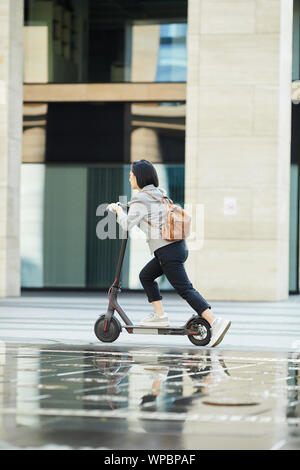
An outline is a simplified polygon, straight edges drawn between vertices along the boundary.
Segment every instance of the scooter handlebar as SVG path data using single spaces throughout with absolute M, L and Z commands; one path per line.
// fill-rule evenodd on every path
M 124 209 L 129 209 L 129 204 L 125 204 L 118 202 L 117 204 Z
M 106 209 L 107 211 L 111 211 L 113 210 L 109 207 L 114 204 L 122 208 L 127 211 L 128 211 L 129 207 L 129 204 L 125 204 L 118 202 L 114 203 L 112 203 L 107 206 Z

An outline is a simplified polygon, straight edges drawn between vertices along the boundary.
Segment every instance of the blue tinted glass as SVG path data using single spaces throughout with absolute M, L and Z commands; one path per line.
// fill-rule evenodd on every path
M 23 74 L 25 83 L 113 83 L 136 82 L 186 82 L 186 58 L 187 0 L 36 0 L 24 0 L 24 69 Z
M 187 60 L 186 40 L 187 34 L 187 23 L 177 23 L 175 24 L 165 24 L 160 26 L 160 42 L 156 78 L 156 82 L 186 82 Z

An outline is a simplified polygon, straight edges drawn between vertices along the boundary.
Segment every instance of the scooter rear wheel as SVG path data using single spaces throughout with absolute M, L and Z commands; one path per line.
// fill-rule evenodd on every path
M 114 342 L 119 336 L 122 328 L 120 322 L 114 317 L 111 318 L 110 323 L 108 328 L 108 326 L 107 319 L 105 315 L 103 315 L 99 317 L 94 326 L 94 331 L 97 338 L 102 342 Z
M 195 317 L 192 321 L 188 326 L 190 328 L 194 328 L 200 332 L 196 335 L 188 335 L 189 340 L 195 345 L 198 346 L 205 346 L 210 342 L 211 338 L 211 327 L 209 323 L 203 318 L 199 317 Z

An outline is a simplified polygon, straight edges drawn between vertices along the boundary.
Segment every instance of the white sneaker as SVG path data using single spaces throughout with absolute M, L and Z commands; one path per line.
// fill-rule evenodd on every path
M 211 368 L 210 375 L 212 379 L 212 382 L 217 381 L 228 379 L 229 379 L 230 375 L 228 371 L 228 369 L 221 355 L 216 350 L 212 350 L 209 354 L 210 359 L 211 363 Z
M 214 321 L 211 327 L 211 330 L 212 334 L 211 339 L 207 346 L 210 347 L 214 347 L 218 345 L 223 339 L 231 324 L 230 320 L 225 320 L 219 317 L 214 320 Z
M 165 312 L 163 315 L 159 315 L 154 312 L 153 312 L 150 314 L 141 321 L 140 324 L 142 326 L 147 326 L 152 327 L 150 326 L 162 327 L 169 326 L 169 323 L 167 314 Z

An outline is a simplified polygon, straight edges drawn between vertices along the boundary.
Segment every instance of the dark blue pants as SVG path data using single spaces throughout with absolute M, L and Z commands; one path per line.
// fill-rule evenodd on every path
M 188 256 L 188 250 L 185 241 L 181 241 L 172 243 L 168 245 L 158 249 L 154 253 L 154 258 L 141 270 L 139 277 L 148 298 L 149 302 L 157 301 L 162 299 L 158 285 L 155 279 L 165 274 L 170 283 L 181 297 L 186 300 L 189 304 L 199 315 L 208 308 L 212 308 L 201 295 L 194 288 L 188 277 L 184 267 L 184 263 Z

